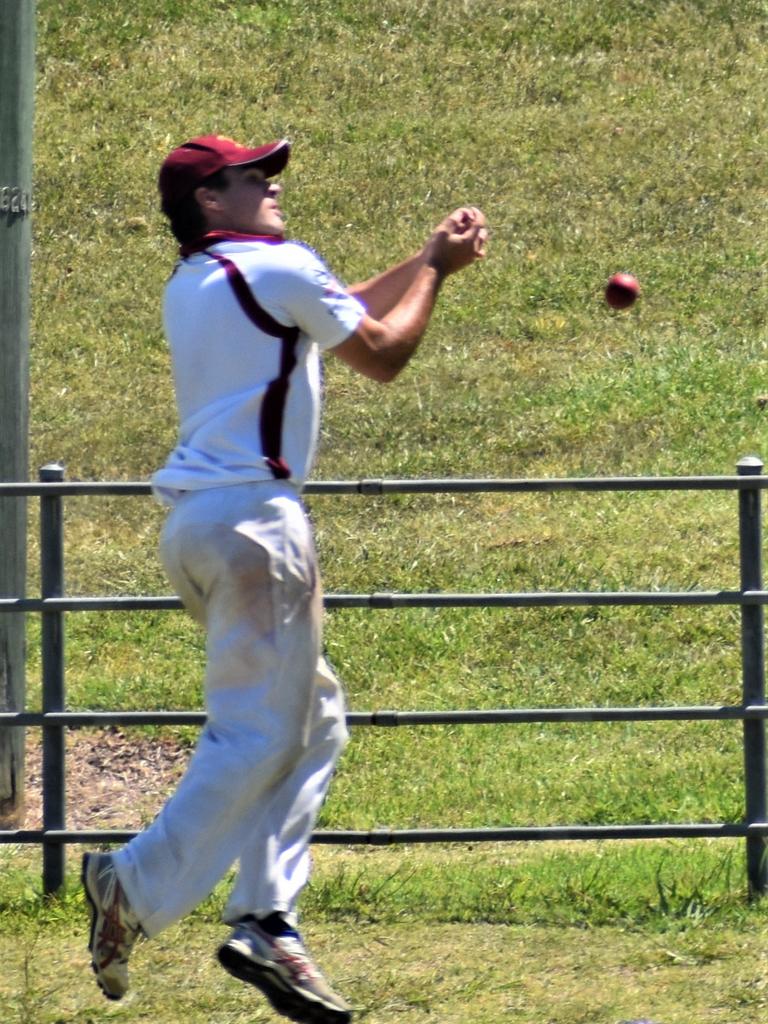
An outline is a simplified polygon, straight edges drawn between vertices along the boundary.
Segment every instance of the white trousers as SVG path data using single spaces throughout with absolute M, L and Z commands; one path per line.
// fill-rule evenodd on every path
M 337 760 L 347 740 L 343 699 L 338 681 L 321 656 L 322 601 L 311 528 L 295 490 L 280 481 L 188 492 L 170 512 L 161 538 L 161 555 L 171 582 L 189 611 L 207 630 L 206 704 L 208 720 L 184 777 L 153 823 L 114 856 L 118 877 L 147 935 L 153 936 L 198 905 L 239 858 L 239 872 L 223 917 L 230 924 L 246 914 L 265 915 L 276 910 L 295 916 L 297 898 L 309 875 L 309 840 Z

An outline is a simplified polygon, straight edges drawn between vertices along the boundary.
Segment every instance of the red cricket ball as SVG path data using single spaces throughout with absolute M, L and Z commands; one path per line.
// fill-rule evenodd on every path
M 605 300 L 613 309 L 624 309 L 630 307 L 640 294 L 640 286 L 638 280 L 630 273 L 621 272 L 614 274 L 609 278 L 605 288 Z

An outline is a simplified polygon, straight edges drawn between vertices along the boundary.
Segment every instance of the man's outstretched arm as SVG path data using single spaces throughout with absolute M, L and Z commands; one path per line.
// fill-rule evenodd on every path
M 413 282 L 419 270 L 425 263 L 426 245 L 407 259 L 364 282 L 354 284 L 347 289 L 350 293 L 362 302 L 370 316 L 375 319 L 382 319 L 401 300 Z
M 366 304 L 368 312 L 354 333 L 331 351 L 355 370 L 377 381 L 386 382 L 393 380 L 409 361 L 427 328 L 443 279 L 484 257 L 487 232 L 485 218 L 477 208 L 467 207 L 456 210 L 441 222 L 420 253 L 367 282 L 349 290 Z

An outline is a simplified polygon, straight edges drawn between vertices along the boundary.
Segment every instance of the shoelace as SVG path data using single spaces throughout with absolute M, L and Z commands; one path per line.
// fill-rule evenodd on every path
M 98 942 L 99 948 L 107 947 L 109 951 L 108 955 L 100 961 L 100 969 L 104 969 L 115 960 L 119 959 L 120 947 L 125 944 L 126 927 L 121 923 L 120 908 L 121 891 L 119 881 L 114 881 L 113 894 L 109 905 L 104 912 L 104 921 L 98 936 Z
M 283 937 L 272 940 L 276 956 L 276 961 L 287 968 L 291 974 L 299 979 L 313 981 L 320 978 L 319 972 L 299 942 L 292 938 Z

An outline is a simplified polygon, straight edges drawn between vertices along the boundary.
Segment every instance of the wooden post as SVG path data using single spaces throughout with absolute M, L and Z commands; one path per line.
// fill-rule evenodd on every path
M 35 44 L 35 0 L 11 0 L 0 8 L 0 225 L 0 481 L 25 481 L 28 476 L 28 412 L 30 225 Z M 24 596 L 26 565 L 26 500 L 8 497 L 0 499 L 0 596 Z M 0 711 L 23 711 L 25 696 L 25 624 L 23 614 L 8 613 L 0 615 Z M 20 727 L 0 728 L 0 827 L 11 827 L 21 819 L 24 797 L 24 734 Z

